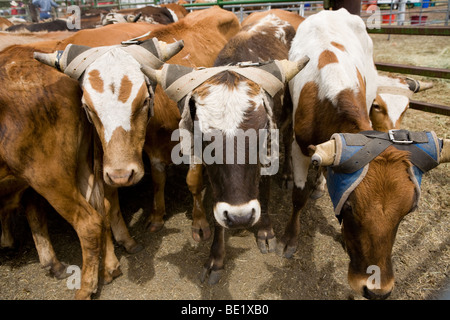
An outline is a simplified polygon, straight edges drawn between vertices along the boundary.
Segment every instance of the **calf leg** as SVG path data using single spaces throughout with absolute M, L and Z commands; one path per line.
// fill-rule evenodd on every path
M 210 254 L 209 258 L 205 264 L 203 270 L 200 280 L 204 282 L 207 276 L 209 275 L 208 283 L 212 285 L 217 283 L 220 279 L 222 275 L 224 267 L 225 249 L 224 228 L 218 225 L 215 226 L 213 242 L 210 250 Z
M 37 185 L 33 186 L 40 194 L 44 196 L 57 212 L 73 226 L 78 236 L 82 251 L 82 259 L 81 286 L 75 295 L 75 299 L 90 299 L 91 294 L 97 291 L 98 282 L 100 259 L 103 244 L 105 243 L 105 225 L 102 216 L 92 207 L 75 187 L 76 183 L 70 184 L 64 184 L 54 185 L 48 188 Z M 58 180 L 51 179 L 54 181 L 66 181 L 60 175 Z
M 211 232 L 209 224 L 206 218 L 205 210 L 203 204 L 203 170 L 202 164 L 191 164 L 186 179 L 188 187 L 193 196 L 193 208 L 192 215 L 193 219 L 192 228 L 192 236 L 194 240 L 198 242 L 209 239 L 211 235 Z
M 13 190 L 9 193 L 1 197 L 0 202 L 0 222 L 2 231 L 0 241 L 0 247 L 5 248 L 14 248 L 14 238 L 11 231 L 12 229 L 12 225 L 11 221 L 12 215 L 16 213 L 19 209 L 22 195 L 26 188 L 21 189 Z
M 111 226 L 114 237 L 118 244 L 123 245 L 127 252 L 133 254 L 138 252 L 142 250 L 143 246 L 137 242 L 131 237 L 128 229 L 123 218 L 120 208 L 118 193 L 118 189 L 109 186 L 105 186 L 105 197 L 109 203 L 110 208 Z
M 13 213 L 9 210 L 4 210 L 4 208 L 0 214 L 1 233 L 0 244 L 1 249 L 2 248 L 13 248 L 14 244 L 14 239 L 11 232 L 11 217 Z
M 292 117 L 289 117 L 289 120 L 286 120 L 283 124 L 280 131 L 281 131 L 283 136 L 284 152 L 284 156 L 285 156 L 283 165 L 282 178 L 282 187 L 286 189 L 292 189 L 293 185 L 293 173 L 291 153 L 292 153 L 293 132 L 292 121 Z
M 101 275 L 102 276 L 103 284 L 107 284 L 111 282 L 116 277 L 122 274 L 120 267 L 120 263 L 117 258 L 114 251 L 114 246 L 112 238 L 111 225 L 111 206 L 109 201 L 105 198 L 104 202 L 105 210 L 103 218 L 103 222 L 105 227 L 104 231 L 104 235 L 102 239 L 102 263 L 101 267 L 103 268 Z
M 278 255 L 290 258 L 296 252 L 298 245 L 298 238 L 300 230 L 300 225 L 299 216 L 301 211 L 305 206 L 308 200 L 315 188 L 318 175 L 318 170 L 311 170 L 310 174 L 308 174 L 309 162 L 309 157 L 304 156 L 296 142 L 294 141 L 292 145 L 292 157 L 294 173 L 294 186 L 292 194 L 293 209 L 292 214 L 286 226 L 284 234 L 278 242 L 276 251 Z
M 110 187 L 103 183 L 103 179 L 101 176 L 100 162 L 97 160 L 101 157 L 97 153 L 97 148 L 94 152 L 94 165 L 92 170 L 86 161 L 81 161 L 78 177 L 78 186 L 81 193 L 91 206 L 101 214 L 105 228 L 104 237 L 101 242 L 102 264 L 101 268 L 102 272 L 101 276 L 104 284 L 110 283 L 113 279 L 121 274 L 120 264 L 115 254 L 111 231 L 112 226 L 117 230 L 118 219 L 117 214 L 122 218 L 118 205 L 118 193 L 116 188 Z M 114 216 L 113 225 L 111 225 L 111 217 Z M 108 193 L 106 189 L 108 187 Z
M 48 232 L 47 217 L 46 213 L 42 210 L 46 204 L 43 198 L 36 193 L 35 191 L 30 189 L 24 194 L 23 201 L 27 220 L 31 229 L 32 235 L 39 258 L 41 266 L 48 271 L 54 276 L 59 279 L 63 279 L 69 275 L 66 271 L 66 266 L 57 259 Z
M 262 253 L 266 253 L 275 251 L 276 247 L 276 240 L 272 225 L 270 220 L 269 213 L 270 192 L 271 182 L 271 177 L 263 176 L 260 183 L 260 194 L 261 214 L 257 236 L 257 241 L 258 247 Z
M 154 194 L 154 198 L 152 210 L 146 222 L 146 226 L 150 232 L 156 232 L 162 229 L 164 222 L 163 218 L 165 214 L 165 208 L 164 191 L 166 179 L 166 165 L 157 158 L 152 158 L 149 153 L 151 164 L 151 173 L 153 182 Z

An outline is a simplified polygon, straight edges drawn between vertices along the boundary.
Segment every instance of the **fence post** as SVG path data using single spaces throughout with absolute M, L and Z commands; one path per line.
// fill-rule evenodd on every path
M 399 12 L 397 16 L 398 20 L 398 25 L 404 25 L 405 20 L 406 4 L 406 0 L 400 0 L 399 4 L 398 11 Z

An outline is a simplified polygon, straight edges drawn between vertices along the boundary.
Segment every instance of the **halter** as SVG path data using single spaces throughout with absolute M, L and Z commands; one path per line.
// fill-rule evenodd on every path
M 418 195 L 417 200 L 419 199 L 422 174 L 430 170 L 438 165 L 443 143 L 436 135 L 433 131 L 429 132 L 412 132 L 405 130 L 391 130 L 387 133 L 375 131 L 365 131 L 357 134 L 343 133 L 335 134 L 331 137 L 336 141 L 336 154 L 334 164 L 327 168 L 327 186 L 335 211 L 337 217 L 341 222 L 340 212 L 345 202 L 349 196 L 364 178 L 368 170 L 370 162 L 390 146 L 392 146 L 400 150 L 409 151 L 410 155 L 409 159 L 413 166 L 409 171 L 410 178 L 414 184 Z

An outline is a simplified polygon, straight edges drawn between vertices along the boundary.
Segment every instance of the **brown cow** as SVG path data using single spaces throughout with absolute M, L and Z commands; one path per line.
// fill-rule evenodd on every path
M 50 72 L 48 68 L 32 59 L 33 48 L 10 47 L 1 53 L 0 66 L 0 74 L 2 81 L 0 89 L 1 130 L 0 141 L 1 162 L 0 167 L 2 185 L 9 180 L 10 192 L 16 195 L 30 186 L 49 201 L 52 206 L 74 227 L 79 237 L 83 254 L 83 263 L 81 289 L 77 294 L 77 298 L 87 298 L 96 289 L 102 245 L 105 241 L 107 223 L 102 216 L 103 201 L 101 177 L 94 173 L 90 186 L 94 186 L 93 201 L 96 210 L 85 198 L 87 182 L 92 174 L 93 167 L 87 157 L 91 144 L 82 141 L 90 141 L 91 130 L 80 107 L 80 91 L 76 82 L 56 72 Z M 55 265 L 51 258 L 54 254 L 53 249 L 43 253 L 40 241 L 36 243 L 42 265 L 51 269 L 57 276 L 61 274 L 61 264 Z M 36 211 L 26 210 L 33 234 L 49 239 L 45 229 L 33 222 L 42 220 L 32 218 L 39 216 Z M 105 272 L 115 273 L 115 264 L 105 260 Z M 43 92 L 57 85 L 59 90 L 53 93 Z M 2 188 L 2 201 L 6 193 Z
M 208 67 L 212 66 L 217 55 L 231 37 L 239 31 L 239 21 L 234 14 L 215 6 L 208 9 L 193 12 L 177 22 L 154 30 L 151 35 L 163 41 L 171 41 L 171 39 L 183 39 L 184 47 L 179 54 L 170 59 L 168 63 L 194 67 Z M 150 120 L 146 143 L 144 148 L 149 156 L 152 166 L 152 174 L 155 196 L 154 206 L 147 222 L 150 231 L 156 231 L 161 229 L 164 223 L 163 217 L 165 213 L 164 191 L 165 179 L 165 167 L 172 162 L 171 157 L 171 151 L 176 144 L 171 138 L 172 132 L 177 129 L 181 117 L 176 103 L 168 97 L 161 87 L 157 86 L 155 93 L 155 115 Z M 190 191 L 194 196 L 192 234 L 196 241 L 209 238 L 211 231 L 205 216 L 205 212 L 202 202 L 202 192 L 203 186 L 201 165 L 190 166 L 186 180 Z
M 99 255 L 105 245 L 104 278 L 107 283 L 119 272 L 119 264 L 114 252 L 111 237 L 109 210 L 115 199 L 106 194 L 106 214 L 104 218 L 83 203 L 80 188 L 88 199 L 95 198 L 98 208 L 103 209 L 103 180 L 114 186 L 130 185 L 138 181 L 143 174 L 141 153 L 145 137 L 145 131 L 153 98 L 153 90 L 146 82 L 140 68 L 151 57 L 166 60 L 181 49 L 179 42 L 158 48 L 159 42 L 150 40 L 130 48 L 140 49 L 139 55 L 116 46 L 92 49 L 73 46 L 67 47 L 58 60 L 52 60 L 53 54 L 34 54 L 40 61 L 58 68 L 76 79 L 80 78 L 77 60 L 86 61 L 82 56 L 92 51 L 104 50 L 103 54 L 92 59 L 84 69 L 85 75 L 80 82 L 83 89 L 82 95 L 77 83 L 49 68 L 32 60 L 32 48 L 11 47 L 2 52 L 2 79 L 4 83 L 2 97 L 4 135 L 2 152 L 2 180 L 12 175 L 22 183 L 15 191 L 21 193 L 28 185 L 39 193 L 67 220 L 72 224 L 79 235 L 83 251 L 83 263 L 81 289 L 76 293 L 76 298 L 87 298 L 96 290 Z M 75 131 L 80 129 L 89 133 L 79 116 L 81 100 L 97 131 L 102 151 L 93 150 L 97 165 L 93 181 L 85 164 L 88 154 L 89 138 Z M 116 240 L 132 252 L 136 250 L 137 244 L 129 235 L 122 218 L 113 214 L 110 219 Z M 29 219 L 30 225 L 37 222 L 41 228 L 32 229 L 34 238 L 42 262 L 42 250 L 44 255 L 50 250 L 55 257 L 48 239 L 46 243 L 50 248 L 40 249 L 41 244 L 35 234 L 42 235 L 41 229 L 45 224 L 41 217 Z M 115 78 L 118 74 L 117 70 L 102 67 L 106 60 L 126 74 L 120 79 Z M 78 115 L 62 114 L 61 109 L 77 110 Z M 104 95 L 106 88 L 102 87 L 104 83 L 114 92 L 112 96 Z M 70 211 L 70 206 L 78 206 L 89 212 Z M 50 266 L 50 270 L 62 271 L 59 266 Z M 19 96 L 25 100 L 15 97 L 20 90 L 27 93 Z M 56 257 L 44 265 L 57 263 Z M 29 131 L 22 129 L 20 118 L 25 122 L 24 126 Z M 94 188 L 102 190 L 95 197 Z M 77 69 L 72 69 L 71 60 L 76 64 Z M 65 122 L 70 122 L 73 129 L 68 125 L 65 131 Z M 106 114 L 114 109 L 113 117 Z M 97 175 L 103 170 L 103 179 Z M 99 152 L 103 152 L 103 159 L 99 157 Z M 103 160 L 103 168 L 97 164 Z M 38 216 L 30 209 L 30 215 Z M 127 81 L 129 76 L 135 83 Z M 117 98 L 117 102 L 112 104 L 113 98 Z M 93 216 L 88 220 L 85 215 Z M 86 224 L 93 226 L 87 229 Z M 81 149 L 79 143 L 85 145 Z M 19 157 L 22 163 L 17 163 Z M 46 172 L 52 169 L 52 174 Z M 99 221 L 89 221 L 95 218 Z M 100 82 L 98 74 L 102 76 Z M 47 189 L 53 187 L 52 192 Z M 45 178 L 45 183 L 40 181 Z
M 294 171 L 293 212 L 277 247 L 277 253 L 290 258 L 297 249 L 300 224 L 299 216 L 316 184 L 317 172 L 310 169 L 312 150 L 311 145 L 319 145 L 332 137 L 341 142 L 340 146 L 356 149 L 372 140 L 371 146 L 377 146 L 377 151 L 365 146 L 359 154 L 366 158 L 352 158 L 348 149 L 335 148 L 332 154 L 335 163 L 327 170 L 327 185 L 337 216 L 342 223 L 343 238 L 350 257 L 348 280 L 354 290 L 368 298 L 385 298 L 391 293 L 394 283 L 391 253 L 398 225 L 404 216 L 415 209 L 420 193 L 420 178 L 415 178 L 417 164 L 415 152 L 405 152 L 398 146 L 390 146 L 397 140 L 404 144 L 423 143 L 427 142 L 434 147 L 434 155 L 428 157 L 420 171 L 425 172 L 439 163 L 440 146 L 436 137 L 409 134 L 402 131 L 388 133 L 374 131 L 369 116 L 370 111 L 378 89 L 378 76 L 372 59 L 372 42 L 360 17 L 349 14 L 344 8 L 337 11 L 323 11 L 309 17 L 298 27 L 289 56 L 291 60 L 307 55 L 312 59 L 306 68 L 289 83 L 294 107 L 293 115 L 295 140 L 292 146 L 292 158 Z M 368 283 L 369 269 L 377 267 L 379 280 L 375 287 Z M 358 133 L 365 132 L 358 136 L 332 135 L 336 133 Z M 344 166 L 339 165 L 347 159 L 351 159 Z M 356 162 L 363 167 L 357 167 Z
M 170 96 L 181 104 L 182 114 L 181 128 L 188 128 L 196 136 L 193 121 L 197 122 L 202 135 L 214 134 L 215 155 L 214 160 L 203 158 L 212 188 L 216 225 L 209 259 L 205 264 L 202 281 L 209 275 L 209 281 L 212 285 L 218 281 L 223 270 L 225 253 L 224 228 L 246 228 L 260 222 L 257 238 L 260 251 L 265 253 L 274 251 L 276 246 L 275 237 L 269 217 L 268 207 L 270 191 L 270 178 L 261 175 L 274 175 L 278 170 L 274 157 L 271 161 L 271 167 L 260 173 L 261 158 L 254 162 L 248 160 L 255 155 L 250 153 L 251 148 L 244 138 L 244 145 L 239 146 L 240 132 L 244 130 L 244 135 L 255 133 L 252 144 L 257 145 L 263 143 L 263 138 L 258 136 L 260 132 L 268 129 L 276 131 L 284 121 L 283 115 L 283 98 L 285 94 L 285 81 L 298 72 L 307 60 L 303 60 L 301 66 L 294 63 L 296 71 L 291 71 L 290 76 L 285 75 L 286 69 L 275 63 L 264 63 L 260 66 L 247 68 L 236 66 L 239 62 L 246 61 L 250 64 L 279 59 L 287 58 L 290 44 L 295 32 L 292 26 L 274 15 L 268 15 L 259 21 L 246 26 L 226 44 L 215 61 L 215 68 L 202 69 L 192 74 L 188 73 L 191 69 L 178 66 L 181 78 L 177 80 L 170 66 L 164 68 L 161 75 L 158 71 L 153 77 L 160 80 Z M 233 148 L 229 150 L 228 139 L 237 140 Z M 203 142 L 203 150 L 206 154 L 211 145 Z M 274 151 L 276 135 L 273 131 L 271 141 Z M 243 151 L 246 158 L 239 159 Z M 236 154 L 238 163 L 233 162 Z M 191 148 L 187 147 L 187 151 L 189 155 Z M 271 79 L 265 82 L 261 78 Z M 180 83 L 179 89 L 175 83 Z M 222 157 L 215 158 L 220 153 Z M 172 83 L 175 87 L 171 91 Z M 171 78 L 166 78 L 167 73 Z M 289 117 L 285 112 L 284 117 Z

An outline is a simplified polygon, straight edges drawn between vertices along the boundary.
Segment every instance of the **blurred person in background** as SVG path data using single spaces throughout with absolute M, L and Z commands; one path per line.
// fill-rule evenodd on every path
M 57 3 L 52 0 L 33 0 L 32 3 L 34 6 L 39 8 L 40 10 L 40 20 L 43 20 L 51 18 L 51 7 L 53 7 L 58 8 L 59 6 Z

